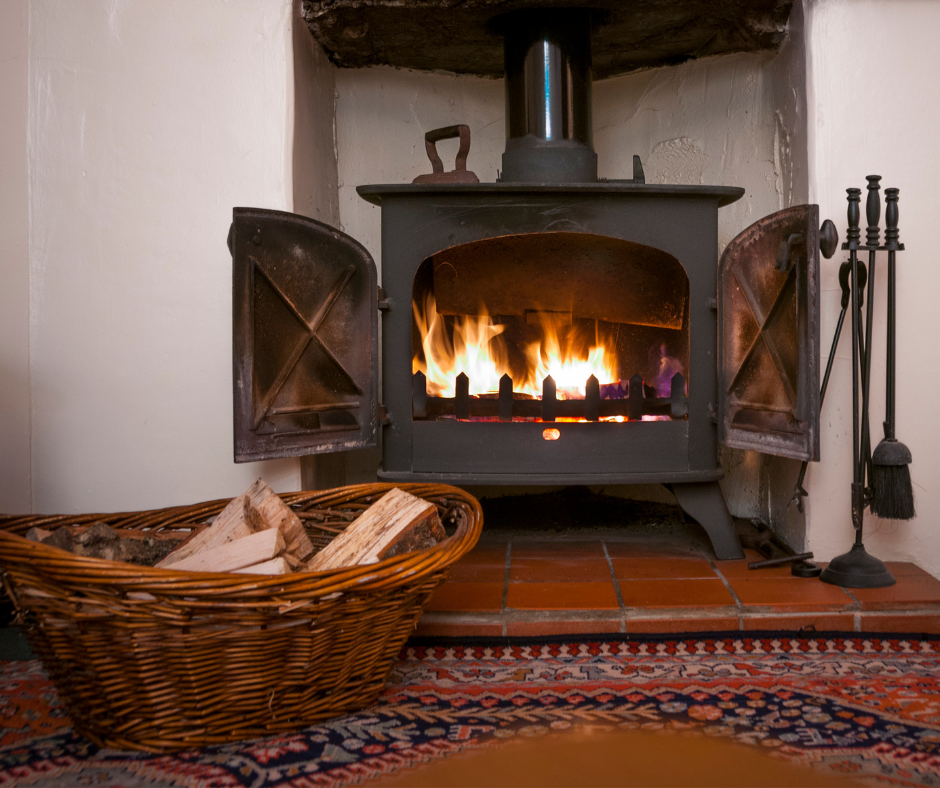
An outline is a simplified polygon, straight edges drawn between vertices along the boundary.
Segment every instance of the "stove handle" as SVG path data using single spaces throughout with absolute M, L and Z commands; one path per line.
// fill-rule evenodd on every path
M 469 126 L 462 124 L 439 128 L 429 131 L 425 135 L 426 151 L 434 173 L 444 173 L 444 165 L 436 149 L 436 142 L 444 139 L 459 138 L 460 143 L 455 162 L 454 171 L 466 171 L 466 167 L 470 144 L 470 131 Z

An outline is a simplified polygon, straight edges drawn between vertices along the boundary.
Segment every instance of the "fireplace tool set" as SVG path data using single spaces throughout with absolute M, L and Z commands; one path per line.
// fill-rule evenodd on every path
M 864 508 L 886 519 L 910 520 L 915 514 L 909 467 L 912 458 L 909 449 L 895 437 L 896 287 L 896 253 L 905 247 L 899 242 L 898 209 L 899 189 L 886 188 L 885 243 L 880 246 L 880 175 L 867 176 L 868 183 L 866 243 L 862 244 L 860 234 L 860 188 L 848 188 L 848 238 L 842 248 L 849 252 L 849 260 L 841 265 L 839 278 L 842 289 L 841 310 L 821 388 L 820 399 L 824 399 L 846 314 L 851 303 L 853 382 L 853 477 L 851 498 L 852 520 L 856 535 L 854 544 L 849 552 L 835 558 L 819 577 L 825 582 L 851 588 L 875 588 L 893 585 L 896 581 L 883 562 L 867 553 L 863 544 Z M 888 251 L 887 349 L 885 437 L 872 453 L 869 421 L 876 251 Z M 807 465 L 803 462 L 793 499 L 800 509 L 806 493 L 802 486 Z M 868 265 L 859 260 L 859 251 L 868 250 Z M 865 284 L 868 288 L 866 313 L 863 317 Z

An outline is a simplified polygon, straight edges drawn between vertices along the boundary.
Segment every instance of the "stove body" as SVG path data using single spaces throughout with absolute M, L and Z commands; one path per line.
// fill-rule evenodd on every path
M 717 212 L 720 205 L 738 198 L 743 190 L 730 188 L 651 186 L 640 184 L 594 184 L 532 187 L 515 184 L 359 187 L 360 194 L 382 206 L 383 285 L 390 305 L 382 314 L 383 392 L 389 423 L 384 429 L 382 478 L 395 481 L 432 480 L 454 483 L 537 484 L 578 483 L 709 482 L 718 480 L 716 423 L 717 325 L 714 296 L 717 284 Z M 663 252 L 678 261 L 688 277 L 689 354 L 687 416 L 668 421 L 558 422 L 559 438 L 544 439 L 545 420 L 479 422 L 449 418 L 415 419 L 413 412 L 413 285 L 420 264 L 441 251 L 483 239 L 540 233 L 580 233 L 619 239 Z M 590 281 L 593 272 L 573 272 L 565 259 L 545 259 L 545 273 L 525 284 L 536 293 L 565 286 L 565 280 L 582 274 Z M 596 288 L 609 282 L 598 274 Z

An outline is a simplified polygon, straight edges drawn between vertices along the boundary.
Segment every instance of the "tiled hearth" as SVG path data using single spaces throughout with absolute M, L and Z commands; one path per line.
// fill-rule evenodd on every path
M 432 598 L 415 634 L 419 636 L 532 636 L 598 633 L 651 633 L 778 630 L 940 633 L 940 582 L 912 563 L 888 563 L 898 582 L 891 588 L 872 590 L 845 589 L 791 575 L 789 567 L 749 570 L 747 564 L 763 557 L 749 549 L 744 561 L 716 561 L 698 526 L 682 522 L 655 522 L 625 523 L 623 528 L 601 527 L 576 530 L 488 529 L 475 549 L 451 569 L 449 577 Z

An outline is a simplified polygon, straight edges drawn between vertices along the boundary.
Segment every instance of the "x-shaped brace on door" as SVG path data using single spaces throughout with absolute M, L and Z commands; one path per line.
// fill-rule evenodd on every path
M 798 419 L 798 394 L 785 370 L 781 355 L 772 337 L 766 331 L 785 301 L 783 297 L 792 278 L 797 276 L 798 265 L 794 265 L 790 269 L 774 299 L 773 303 L 765 315 L 749 283 L 733 269 L 733 274 L 744 296 L 746 302 L 758 326 L 758 332 L 750 344 L 727 389 L 728 393 L 732 392 L 750 363 L 760 339 L 764 341 L 791 406 L 792 415 Z
M 344 269 L 337 278 L 324 301 L 320 304 L 312 318 L 308 321 L 291 300 L 273 280 L 269 274 L 258 261 L 251 259 L 251 277 L 256 271 L 261 275 L 307 332 L 295 345 L 290 355 L 281 368 L 273 384 L 261 401 L 252 429 L 256 431 L 270 412 L 275 399 L 311 342 L 316 343 L 323 352 L 353 385 L 357 394 L 362 394 L 361 388 L 339 361 L 318 336 L 317 332 L 332 307 L 355 273 L 355 267 L 351 265 Z

